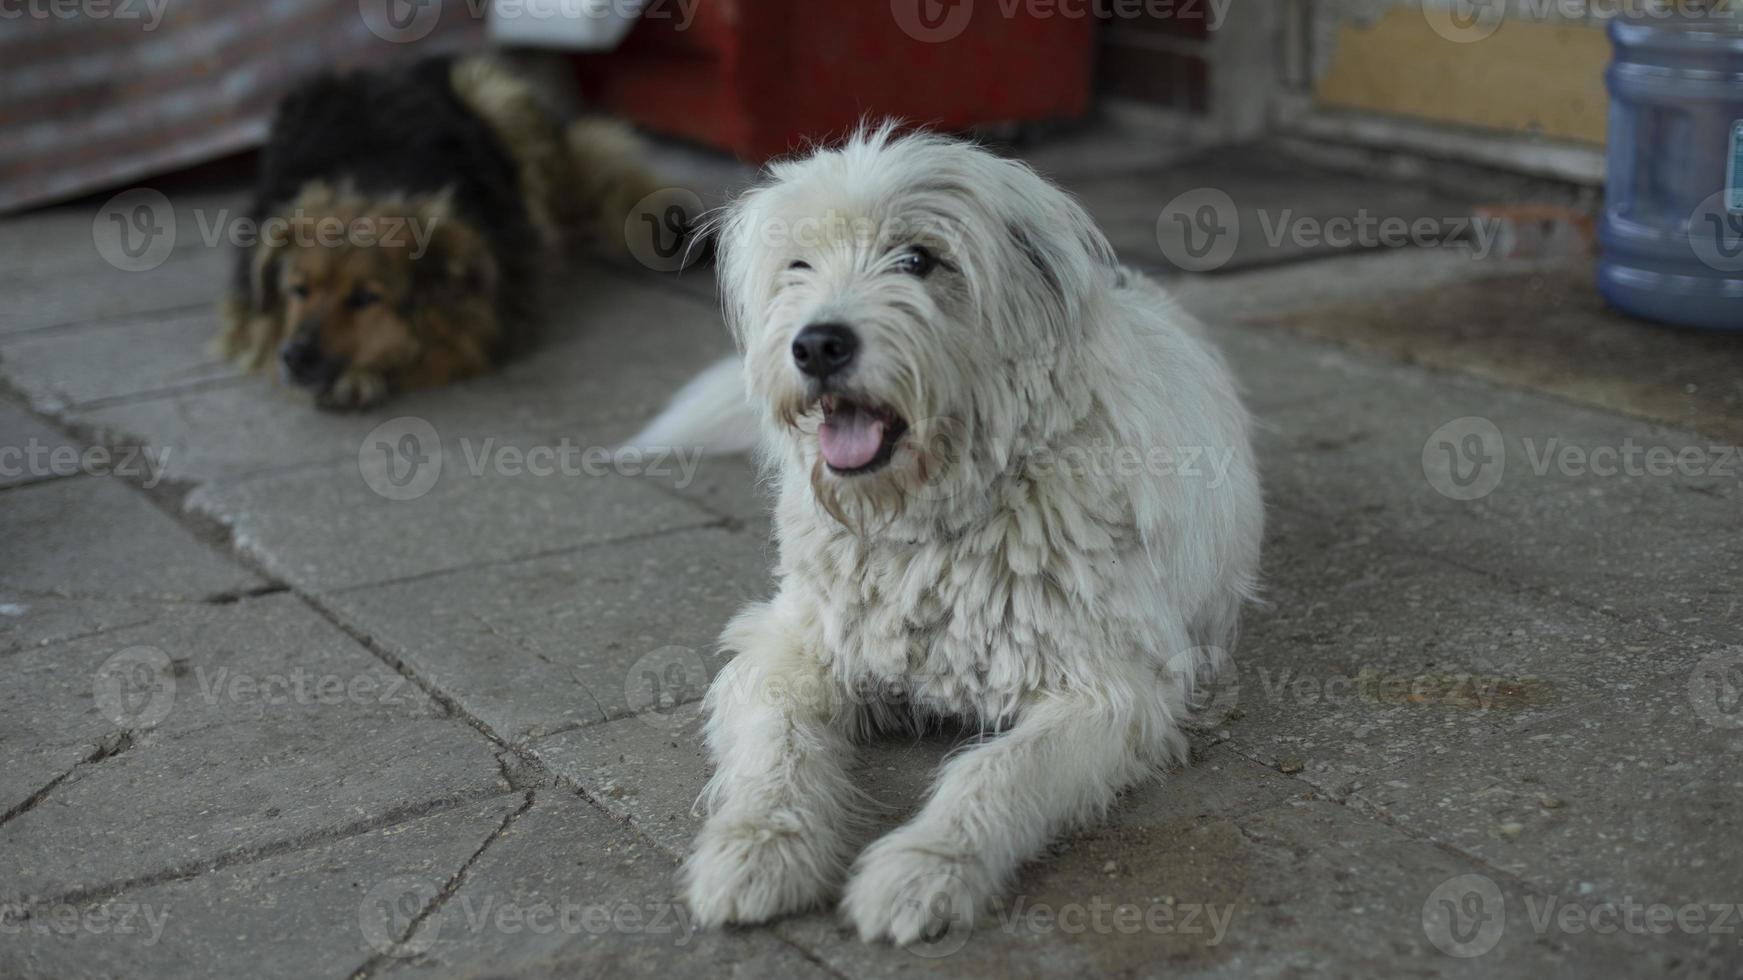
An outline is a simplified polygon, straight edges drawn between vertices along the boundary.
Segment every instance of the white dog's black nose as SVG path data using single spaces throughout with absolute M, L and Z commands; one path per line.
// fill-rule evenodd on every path
M 850 328 L 840 324 L 826 323 L 810 325 L 802 329 L 793 341 L 792 353 L 795 364 L 805 374 L 820 380 L 844 369 L 851 364 L 860 346 L 857 336 Z

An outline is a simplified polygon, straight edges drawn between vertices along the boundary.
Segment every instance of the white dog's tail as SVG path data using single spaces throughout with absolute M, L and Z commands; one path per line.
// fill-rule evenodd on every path
M 711 454 L 745 453 L 755 448 L 759 437 L 758 421 L 748 401 L 741 363 L 736 357 L 730 357 L 711 366 L 683 386 L 673 397 L 665 409 L 625 445 L 643 448 L 697 447 Z

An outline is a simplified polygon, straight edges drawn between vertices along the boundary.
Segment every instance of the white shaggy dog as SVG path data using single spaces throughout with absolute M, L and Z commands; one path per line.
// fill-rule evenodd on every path
M 760 922 L 842 897 L 842 908 L 864 940 L 923 941 L 980 910 L 1059 832 L 1097 819 L 1120 791 L 1183 757 L 1191 687 L 1233 644 L 1240 608 L 1253 591 L 1264 517 L 1243 405 L 1220 357 L 1159 287 L 1121 266 L 1083 208 L 1024 165 L 936 135 L 898 135 L 886 125 L 804 159 L 773 165 L 770 181 L 741 197 L 719 226 L 720 275 L 729 321 L 744 357 L 700 376 L 636 442 L 744 448 L 758 426 L 766 464 L 778 484 L 779 593 L 740 612 L 722 638 L 735 655 L 708 691 L 706 739 L 717 768 L 704 794 L 710 816 L 684 869 L 688 899 L 701 925 Z M 856 856 L 865 802 L 852 776 L 855 743 L 872 730 L 938 715 L 967 718 L 989 734 L 948 759 L 921 813 Z

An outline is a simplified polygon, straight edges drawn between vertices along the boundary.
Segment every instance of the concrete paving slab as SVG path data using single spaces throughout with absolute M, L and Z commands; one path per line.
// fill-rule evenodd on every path
M 1478 909 L 1481 942 L 1496 932 L 1494 945 L 1477 957 L 1458 958 L 1441 953 L 1424 922 L 1424 909 L 1438 885 L 1487 869 L 1329 803 L 1293 799 L 1251 812 L 1252 795 L 1236 792 L 1238 803 L 1204 808 L 1186 793 L 1165 805 L 1120 810 L 1112 825 L 1054 848 L 1047 858 L 1027 866 L 1012 893 L 982 916 L 973 932 L 954 927 L 937 943 L 901 951 L 861 944 L 829 916 L 812 916 L 777 927 L 837 971 L 850 976 L 963 976 L 1158 975 L 1204 977 L 1397 975 L 1400 960 L 1418 964 L 1425 975 L 1487 977 L 1590 976 L 1619 965 L 1652 973 L 1664 960 L 1644 944 L 1602 937 L 1538 937 L 1529 927 L 1523 888 L 1496 874 L 1497 904 Z M 1257 775 L 1232 763 L 1225 772 L 1208 774 L 1249 787 Z
M 381 902 L 370 892 L 378 883 L 413 880 L 446 881 L 498 832 L 504 821 L 524 804 L 524 793 L 511 793 L 421 818 L 186 879 L 132 889 L 102 900 L 61 905 L 15 924 L 16 932 L 0 937 L 0 974 L 22 977 L 93 978 L 158 976 L 223 980 L 241 976 L 291 979 L 350 976 L 378 953 L 371 941 L 380 920 L 367 917 Z
M 1350 296 L 1344 303 L 1263 315 L 1254 321 L 1413 362 L 1456 370 L 1738 443 L 1743 439 L 1743 344 L 1738 337 L 1715 331 L 1678 330 L 1626 316 L 1609 309 L 1595 289 L 1593 262 L 1589 260 L 1486 278 L 1479 287 L 1468 283 L 1425 284 L 1407 292 Z
M 713 645 L 728 619 L 746 600 L 767 594 L 770 583 L 764 537 L 745 531 L 699 528 L 525 561 L 491 564 L 420 579 L 343 592 L 323 598 L 333 610 L 506 739 L 517 742 L 569 728 L 625 717 L 640 709 L 658 716 L 699 699 L 720 660 Z
M 1743 647 L 1715 653 L 1679 676 L 1656 679 L 1615 672 L 1606 702 L 1447 746 L 1381 776 L 1358 793 L 1358 801 L 1413 834 L 1468 853 L 1494 867 L 1588 908 L 1626 902 L 1701 907 L 1710 923 L 1714 906 L 1743 903 L 1743 855 L 1731 844 L 1743 830 L 1735 805 L 1743 786 L 1735 761 L 1743 747 L 1743 712 L 1738 709 L 1736 679 L 1743 670 Z M 1743 967 L 1743 941 L 1736 932 L 1702 931 L 1692 937 L 1714 954 L 1729 951 L 1731 963 Z
M 1452 375 L 1386 366 L 1354 358 L 1341 362 L 1342 396 L 1307 400 L 1286 413 L 1272 413 L 1255 438 L 1269 496 L 1318 515 L 1351 536 L 1385 533 L 1439 557 L 1664 630 L 1734 642 L 1743 637 L 1743 616 L 1734 585 L 1743 579 L 1743 558 L 1728 544 L 1743 527 L 1743 456 L 1713 439 L 1596 413 L 1553 400 Z
M 217 861 L 508 789 L 491 742 L 456 719 L 290 595 L 167 614 L 151 624 L 10 656 L 7 663 L 30 683 L 8 694 L 6 818 L 0 825 L 0 877 L 7 898 L 37 899 L 87 891 L 152 876 L 185 873 Z M 51 765 L 70 760 L 61 773 L 44 779 Z
M 313 732 L 304 720 L 275 719 L 201 731 L 175 742 L 147 742 L 82 768 L 0 829 L 0 875 L 6 883 L 6 901 L 77 895 L 136 880 L 193 874 L 213 865 L 499 793 L 506 787 L 488 741 L 458 721 L 438 719 L 379 723 L 349 718 Z
M 440 977 L 705 975 L 744 978 L 829 976 L 825 971 L 766 930 L 695 933 L 690 930 L 688 912 L 673 896 L 673 860 L 569 791 L 545 790 L 468 868 L 460 887 L 412 932 L 401 952 L 413 954 L 379 963 L 377 975 L 390 978 Z M 439 882 L 424 880 L 426 890 Z
M 1187 309 L 1213 326 L 1266 318 L 1269 330 L 1288 322 L 1285 318 L 1294 311 L 1311 311 L 1339 304 L 1350 304 L 1452 284 L 1474 286 L 1493 277 L 1537 271 L 1544 264 L 1519 259 L 1475 261 L 1471 256 L 1447 248 L 1368 251 L 1340 254 L 1330 261 L 1315 261 L 1214 274 L 1156 273 Z
M 340 415 L 316 411 L 307 397 L 263 376 L 228 386 L 68 413 L 69 421 L 93 430 L 106 441 L 139 440 L 170 449 L 170 475 L 179 480 L 212 481 L 355 457 L 363 438 L 379 425 L 404 416 L 426 420 L 446 437 L 484 438 L 533 433 L 567 435 L 583 446 L 612 446 L 632 434 L 690 376 L 732 348 L 713 309 L 595 268 L 583 266 L 561 283 L 532 349 L 490 374 L 441 389 L 408 392 L 367 413 Z M 190 346 L 197 338 L 183 338 L 182 356 L 197 357 Z
M 107 754 L 124 732 L 136 745 L 147 737 L 179 737 L 205 729 L 283 717 L 317 725 L 347 714 L 363 714 L 378 720 L 435 718 L 444 715 L 427 694 L 366 651 L 294 596 L 279 594 L 218 605 L 171 603 L 137 607 L 140 622 L 63 642 L 32 645 L 5 660 L 21 683 L 0 693 L 6 709 L 0 727 L 8 736 L 0 741 L 0 813 L 8 812 L 73 765 L 53 765 L 50 758 L 79 760 Z
M 1385 247 L 1380 235 L 1384 227 L 1407 230 L 1416 223 L 1434 230 L 1430 240 L 1439 241 L 1467 226 L 1472 202 L 1419 185 L 1377 182 L 1361 178 L 1308 170 L 1248 152 L 1225 148 L 1167 166 L 1114 177 L 1071 180 L 1068 186 L 1097 221 L 1126 263 L 1153 268 L 1183 268 L 1189 271 L 1229 272 L 1299 259 L 1305 256 Z
M 0 655 L 147 622 L 159 615 L 166 604 L 158 601 L 89 597 L 73 599 L 0 590 Z
M 105 265 L 11 283 L 7 307 L 0 311 L 0 335 L 95 325 L 119 326 L 135 318 L 158 318 L 169 312 L 191 313 L 215 305 L 228 288 L 230 267 L 227 255 L 215 250 L 202 249 L 172 256 L 150 271 L 132 271 Z
M 12 284 L 117 271 L 116 260 L 128 268 L 140 268 L 160 259 L 191 258 L 205 252 L 223 253 L 228 249 L 227 235 L 220 234 L 214 243 L 212 229 L 227 232 L 249 198 L 242 181 L 233 181 L 203 186 L 162 186 L 156 190 L 160 196 L 120 190 L 0 219 L 0 283 Z M 121 249 L 116 215 L 129 226 L 128 250 Z
M 772 511 L 775 498 L 775 489 L 772 483 L 765 481 L 751 457 L 746 455 L 705 455 L 696 467 L 694 479 L 681 487 L 673 485 L 674 491 L 712 513 L 740 521 L 766 523 Z
M 136 320 L 122 325 L 24 335 L 0 347 L 6 377 L 42 412 L 62 412 L 85 403 L 177 390 L 237 376 L 235 367 L 218 359 L 207 346 L 218 329 L 214 310 Z
M 180 526 L 120 479 L 103 476 L 84 476 L 6 490 L 0 510 L 0 540 L 5 540 L 8 560 L 0 564 L 0 590 L 68 596 L 100 595 L 145 598 L 200 599 L 257 589 L 265 583 Z
M 1280 505 L 1272 508 L 1264 571 L 1266 604 L 1246 614 L 1233 679 L 1223 679 L 1208 697 L 1220 730 L 1247 756 L 1294 773 L 1339 799 L 1401 764 L 1577 710 L 1608 715 L 1621 676 L 1636 684 L 1684 676 L 1719 645 L 1711 641 L 1666 643 L 1663 635 L 1568 602 L 1533 595 L 1495 578 L 1410 552 L 1406 543 L 1384 537 L 1348 537 L 1317 518 Z
M 22 408 L 0 400 L 0 489 L 71 475 L 77 472 L 77 462 L 70 465 L 57 465 L 56 452 L 64 459 L 69 451 L 82 453 L 84 446 L 69 439 Z
M 562 440 L 514 437 L 447 444 L 439 455 L 421 448 L 399 456 L 402 435 L 372 436 L 395 457 L 303 470 L 239 483 L 200 488 L 189 498 L 189 506 L 231 527 L 236 546 L 275 575 L 311 592 L 327 592 L 647 535 L 714 522 L 716 517 L 682 500 L 610 471 L 605 462 L 590 470 L 587 443 L 570 443 L 572 463 L 561 460 Z

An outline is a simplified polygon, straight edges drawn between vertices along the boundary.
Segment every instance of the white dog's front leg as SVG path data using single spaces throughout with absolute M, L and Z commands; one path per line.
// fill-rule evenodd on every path
M 888 938 L 901 945 L 936 937 L 951 928 L 966 925 L 1003 888 L 1021 863 L 1041 851 L 1060 830 L 1098 818 L 1118 792 L 1149 773 L 1178 736 L 1160 691 L 1152 691 L 1153 705 L 1136 704 L 1131 696 L 1048 695 L 1024 710 L 1014 728 L 948 762 L 920 815 L 866 849 L 856 864 L 841 907 L 864 941 Z
M 837 889 L 851 855 L 855 792 L 849 774 L 853 751 L 848 733 L 850 707 L 779 600 L 746 610 L 727 628 L 723 642 L 738 653 L 711 685 L 706 699 L 707 743 L 717 768 L 704 793 L 710 815 L 683 870 L 688 899 L 699 926 L 714 927 L 728 922 L 755 923 L 820 904 Z

